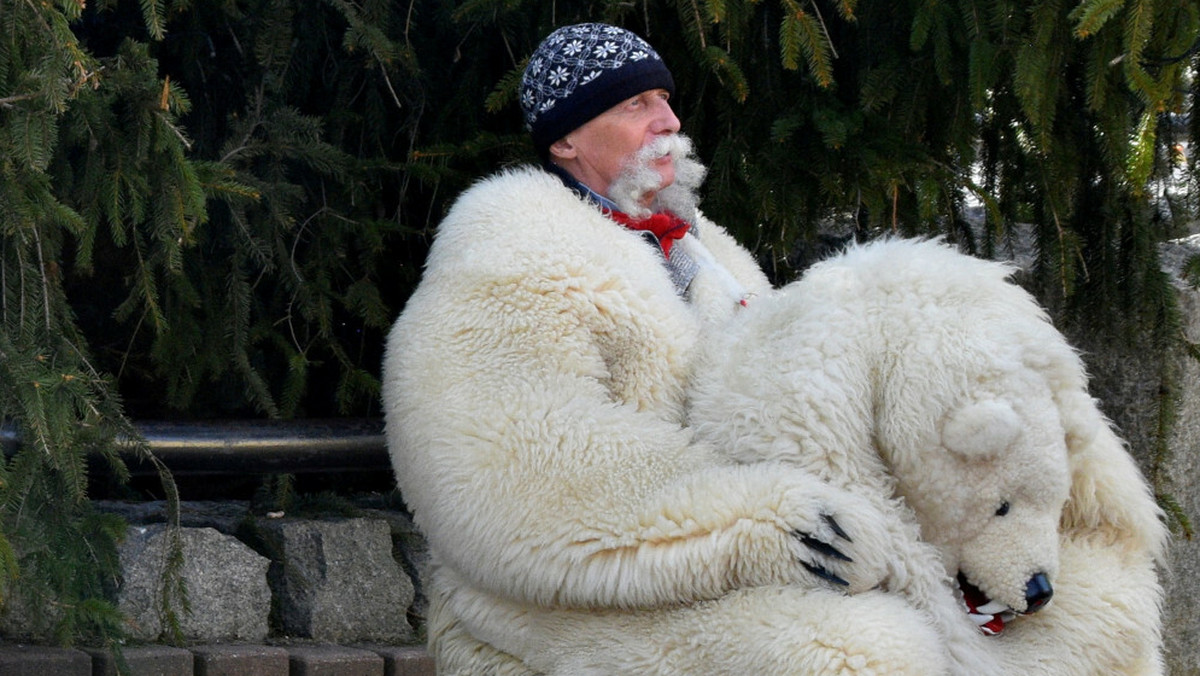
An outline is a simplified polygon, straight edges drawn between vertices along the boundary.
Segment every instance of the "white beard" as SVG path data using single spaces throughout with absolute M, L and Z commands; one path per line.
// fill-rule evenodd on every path
M 620 210 L 635 218 L 644 218 L 657 211 L 668 210 L 688 221 L 694 221 L 699 201 L 698 190 L 708 170 L 694 157 L 692 140 L 681 134 L 661 136 L 642 148 L 630 158 L 620 174 L 610 186 L 608 197 L 614 201 Z M 657 190 L 663 178 L 649 163 L 668 154 L 672 158 L 675 170 L 675 180 L 670 186 Z M 642 204 L 644 195 L 657 192 L 648 206 Z

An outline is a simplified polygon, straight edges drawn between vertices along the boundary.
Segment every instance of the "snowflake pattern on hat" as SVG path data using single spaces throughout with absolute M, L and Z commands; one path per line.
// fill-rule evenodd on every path
M 660 57 L 649 44 L 630 31 L 614 26 L 595 23 L 585 23 L 560 28 L 547 37 L 532 56 L 524 73 L 520 102 L 527 123 L 531 128 L 540 116 L 568 97 L 579 87 L 587 84 L 607 71 L 620 69 L 628 62 L 638 62 L 648 58 L 661 61 Z

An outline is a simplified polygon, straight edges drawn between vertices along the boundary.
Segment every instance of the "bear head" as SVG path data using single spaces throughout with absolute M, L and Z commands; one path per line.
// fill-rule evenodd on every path
M 1035 612 L 1049 602 L 1058 570 L 1059 526 L 1072 484 L 1065 430 L 1053 390 L 1037 371 L 1021 366 L 978 374 L 960 396 L 940 402 L 924 401 L 913 407 L 900 402 L 878 421 L 879 444 L 897 481 L 896 489 L 913 510 L 921 526 L 922 538 L 940 548 L 948 574 L 958 580 L 964 604 L 984 633 L 995 634 L 1015 615 Z M 913 418 L 941 410 L 922 422 Z

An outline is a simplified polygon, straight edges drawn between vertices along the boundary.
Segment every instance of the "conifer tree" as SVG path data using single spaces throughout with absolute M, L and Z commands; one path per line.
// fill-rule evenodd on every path
M 754 250 L 777 283 L 790 280 L 815 256 L 823 237 L 940 234 L 983 256 L 997 255 L 1028 231 L 1036 264 L 1026 281 L 1075 338 L 1184 349 L 1169 288 L 1158 266 L 1156 244 L 1196 218 L 1193 186 L 1167 180 L 1195 162 L 1172 149 L 1194 142 L 1199 123 L 1191 112 L 1200 28 L 1200 0 L 653 0 L 564 3 L 553 0 L 358 0 L 247 0 L 237 3 L 0 0 L 0 419 L 16 439 L 0 466 L 0 600 L 18 584 L 62 611 L 50 619 L 63 640 L 116 625 L 115 613 L 101 601 L 114 582 L 113 544 L 120 524 L 93 513 L 87 501 L 89 457 L 120 478 L 126 449 L 144 454 L 131 419 L 375 415 L 383 335 L 416 281 L 431 233 L 458 191 L 500 165 L 535 161 L 516 109 L 515 89 L 527 56 L 553 27 L 582 20 L 612 21 L 643 34 L 664 56 L 678 81 L 675 107 L 710 171 L 703 208 Z M 1164 402 L 1178 385 L 1166 377 Z
M 144 47 L 129 41 L 111 58 L 97 59 L 80 44 L 70 27 L 80 17 L 81 4 L 68 2 L 54 5 L 0 2 L 0 276 L 0 420 L 22 443 L 0 461 L 0 601 L 9 602 L 16 584 L 22 589 L 18 599 L 34 628 L 67 644 L 79 636 L 95 635 L 111 640 L 121 636 L 121 619 L 107 597 L 116 581 L 116 541 L 124 532 L 120 520 L 94 512 L 87 499 L 88 456 L 100 457 L 118 477 L 126 472 L 117 443 L 145 452 L 125 417 L 108 373 L 96 367 L 87 336 L 81 332 L 63 282 L 70 265 L 85 269 L 93 265 L 91 246 L 100 232 L 129 243 L 138 250 L 140 266 L 125 272 L 136 278 L 160 274 L 177 261 L 179 249 L 203 214 L 203 196 L 194 168 L 183 159 L 187 141 L 175 121 L 187 102 L 182 93 L 160 79 Z M 82 193 L 92 197 L 89 204 L 72 198 Z M 142 284 L 141 291 L 153 297 L 153 289 Z

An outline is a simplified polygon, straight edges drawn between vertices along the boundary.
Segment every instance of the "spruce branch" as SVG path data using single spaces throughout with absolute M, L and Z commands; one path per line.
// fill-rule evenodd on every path
M 42 291 L 41 297 L 45 331 L 48 335 L 54 331 L 51 319 L 52 303 L 50 290 L 51 282 L 48 275 L 49 269 L 46 262 L 41 239 L 41 232 L 37 226 L 30 229 L 34 240 L 34 249 L 37 255 L 38 267 L 40 271 L 39 277 Z
M 701 50 L 707 50 L 707 42 L 705 32 L 705 23 L 702 19 L 699 7 L 696 0 L 690 0 L 695 29 Z
M 838 53 L 832 39 L 825 21 L 815 0 L 808 0 L 812 9 L 812 13 L 816 16 L 821 28 L 825 43 L 828 44 L 829 51 L 833 59 L 839 58 Z M 849 3 L 841 3 L 847 18 L 852 17 L 852 11 L 848 6 Z
M 1084 0 L 1068 15 L 1076 24 L 1074 31 L 1077 38 L 1086 38 L 1095 34 L 1124 8 L 1127 0 Z
M 1190 58 L 1200 52 L 1200 36 L 1198 36 L 1194 42 L 1186 49 L 1178 54 L 1171 56 L 1167 56 L 1155 58 L 1143 58 L 1143 64 L 1148 67 L 1153 66 L 1166 66 L 1180 63 Z
M 811 72 L 821 87 L 829 88 L 833 83 L 831 58 L 833 54 L 831 42 L 821 22 L 816 21 L 793 0 L 783 0 L 786 10 L 781 22 L 780 31 L 781 58 L 785 69 L 794 70 L 799 68 L 799 55 L 803 54 Z
M 13 95 L 5 97 L 0 97 L 0 106 L 5 107 L 12 107 L 12 104 L 38 98 L 37 94 L 30 93 L 28 94 Z
M 378 61 L 379 70 L 387 89 L 391 96 L 393 102 L 397 109 L 403 109 L 403 106 L 389 75 L 386 66 L 382 61 Z

